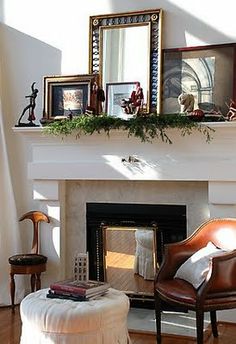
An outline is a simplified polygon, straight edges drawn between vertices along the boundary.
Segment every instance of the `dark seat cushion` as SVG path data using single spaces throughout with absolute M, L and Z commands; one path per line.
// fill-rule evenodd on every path
M 163 297 L 174 301 L 177 302 L 188 304 L 195 305 L 196 301 L 197 293 L 193 286 L 189 283 L 188 282 L 181 279 L 175 278 L 176 279 L 161 281 L 163 282 L 158 282 L 155 287 L 155 288 Z
M 43 255 L 37 254 L 20 254 L 12 256 L 8 259 L 10 264 L 15 265 L 25 266 L 28 265 L 34 265 L 43 264 L 47 262 L 47 257 Z

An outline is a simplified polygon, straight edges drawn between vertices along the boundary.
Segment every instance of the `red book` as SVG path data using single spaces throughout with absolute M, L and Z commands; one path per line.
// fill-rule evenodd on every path
M 97 293 L 98 292 L 106 291 L 110 286 L 108 283 L 104 282 L 88 280 L 89 281 L 80 281 L 69 279 L 61 281 L 59 281 L 51 284 L 50 287 L 51 290 L 56 292 L 57 291 L 61 291 L 68 292 L 79 295 L 84 296 L 89 296 Z

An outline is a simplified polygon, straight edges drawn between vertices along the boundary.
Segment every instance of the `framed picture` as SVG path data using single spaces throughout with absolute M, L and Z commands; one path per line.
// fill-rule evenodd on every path
M 122 118 L 127 119 L 134 116 L 132 115 L 134 114 L 127 114 L 125 110 L 126 106 L 126 103 L 128 103 L 132 93 L 135 89 L 136 82 L 117 82 L 115 83 L 107 83 L 106 86 L 106 108 L 105 110 L 108 115 Z
M 86 111 L 90 111 L 92 113 L 97 113 L 97 95 L 98 79 L 98 75 L 87 74 L 85 75 L 51 76 L 44 76 L 44 118 L 49 120 L 56 119 L 65 118 L 69 116 L 78 116 L 84 114 Z
M 163 76 L 162 99 L 162 113 L 167 114 L 180 112 L 181 108 L 177 98 L 184 93 L 193 95 L 194 99 L 194 109 L 200 109 L 207 113 L 227 115 L 231 99 L 236 100 L 236 43 L 229 44 L 213 45 L 186 48 L 168 49 L 163 50 Z

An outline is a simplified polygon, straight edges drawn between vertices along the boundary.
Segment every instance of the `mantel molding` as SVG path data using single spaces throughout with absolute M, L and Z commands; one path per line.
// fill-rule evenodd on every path
M 82 135 L 77 139 L 73 134 L 64 137 L 44 134 L 42 127 L 28 128 L 13 128 L 14 132 L 21 134 L 27 141 L 31 150 L 28 161 L 28 178 L 36 180 L 134 180 L 153 181 L 157 180 L 176 181 L 225 181 L 232 182 L 236 181 L 236 157 L 234 148 L 236 144 L 236 122 L 213 122 L 205 124 L 214 129 L 211 142 L 207 143 L 204 136 L 197 131 L 183 137 L 178 129 L 169 129 L 173 144 L 164 143 L 159 139 L 153 139 L 153 142 L 141 142 L 140 139 L 132 136 L 128 137 L 127 132 L 120 130 L 112 130 L 109 137 L 105 132 Z

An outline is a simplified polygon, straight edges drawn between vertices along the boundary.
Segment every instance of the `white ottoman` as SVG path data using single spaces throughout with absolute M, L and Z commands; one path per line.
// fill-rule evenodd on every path
M 125 344 L 130 343 L 127 327 L 127 317 L 129 309 L 129 299 L 123 292 L 110 288 L 106 295 L 102 296 L 95 300 L 84 302 L 75 302 L 70 300 L 54 299 L 46 298 L 47 289 L 43 289 L 30 294 L 23 299 L 20 306 L 20 313 L 22 321 L 22 331 L 20 344 L 78 344 Z

